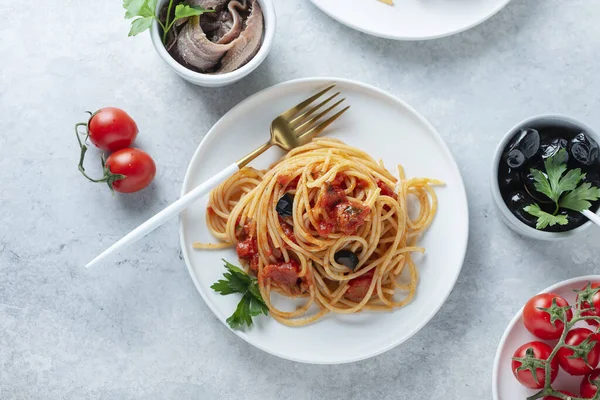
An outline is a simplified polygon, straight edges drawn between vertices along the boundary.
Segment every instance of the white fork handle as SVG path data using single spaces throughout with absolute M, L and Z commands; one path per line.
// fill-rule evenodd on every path
M 134 243 L 148 234 L 181 212 L 198 199 L 202 197 L 219 184 L 239 170 L 237 163 L 233 163 L 218 173 L 214 176 L 195 188 L 167 207 L 139 226 L 110 247 L 86 265 L 86 268 L 90 268 L 111 255 Z

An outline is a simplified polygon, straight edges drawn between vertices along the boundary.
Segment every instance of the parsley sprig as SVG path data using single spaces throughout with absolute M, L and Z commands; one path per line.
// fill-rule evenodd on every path
M 169 0 L 166 17 L 164 23 L 160 19 L 156 13 L 157 4 L 158 0 L 123 0 L 123 6 L 126 10 L 125 19 L 133 19 L 131 28 L 129 32 L 129 36 L 134 36 L 150 28 L 153 20 L 157 20 L 163 31 L 162 42 L 166 44 L 168 32 L 170 31 L 176 21 L 180 19 L 201 15 L 207 12 L 214 12 L 214 10 L 205 9 L 198 6 L 190 6 L 186 4 L 177 4 L 175 8 L 175 14 L 171 21 L 171 11 L 173 7 L 174 0 Z
M 530 171 L 535 181 L 534 186 L 537 191 L 545 195 L 554 202 L 555 208 L 554 213 L 549 213 L 545 211 L 536 203 L 526 206 L 523 210 L 538 218 L 536 228 L 541 230 L 549 226 L 560 225 L 565 225 L 569 222 L 567 216 L 558 214 L 560 208 L 573 210 L 579 212 L 589 209 L 591 205 L 590 201 L 597 201 L 600 197 L 600 189 L 588 182 L 580 183 L 585 179 L 586 174 L 582 172 L 580 168 L 573 169 L 567 171 L 567 154 L 565 149 L 561 149 L 553 156 L 545 160 L 544 165 L 546 173 L 536 169 L 531 169 Z
M 225 268 L 229 271 L 223 274 L 225 278 L 213 284 L 210 288 L 223 295 L 227 295 L 235 293 L 241 293 L 243 295 L 235 311 L 226 321 L 232 329 L 240 329 L 245 325 L 249 327 L 253 324 L 252 318 L 261 314 L 268 315 L 268 309 L 259 291 L 257 279 L 249 276 L 246 272 L 224 260 Z

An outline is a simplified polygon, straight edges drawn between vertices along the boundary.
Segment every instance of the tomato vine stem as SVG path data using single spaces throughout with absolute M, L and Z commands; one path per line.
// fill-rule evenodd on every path
M 592 320 L 600 323 L 600 317 L 596 316 L 583 316 L 580 314 L 592 310 L 591 308 L 581 309 L 585 300 L 582 296 L 578 296 L 577 302 L 574 307 L 574 312 L 573 317 L 569 322 L 565 308 L 563 311 L 561 320 L 564 324 L 564 328 L 562 333 L 558 342 L 547 359 L 543 360 L 545 375 L 544 388 L 540 391 L 529 397 L 525 400 L 536 400 L 544 397 L 551 396 L 564 400 L 600 400 L 600 382 L 595 383 L 599 388 L 594 397 L 590 398 L 573 397 L 559 392 L 553 389 L 551 385 L 551 364 L 559 349 L 563 347 L 567 347 L 565 340 L 568 333 L 578 322 L 586 320 Z M 585 290 L 589 290 L 592 286 L 589 284 Z M 595 291 L 600 291 L 600 288 Z
M 88 147 L 86 143 L 90 135 L 89 128 L 89 121 L 87 122 L 82 122 L 75 124 L 76 137 L 80 148 L 80 154 L 78 168 L 82 175 L 90 181 L 95 183 L 106 182 L 113 193 L 113 182 L 126 178 L 126 176 L 122 174 L 116 174 L 112 173 L 106 164 L 106 161 L 103 154 L 101 161 L 104 176 L 99 179 L 91 178 L 86 172 L 83 164 Z M 80 133 L 80 127 L 85 127 L 85 133 Z M 80 135 L 85 134 L 85 137 L 82 142 Z M 90 119 L 95 115 L 89 111 Z

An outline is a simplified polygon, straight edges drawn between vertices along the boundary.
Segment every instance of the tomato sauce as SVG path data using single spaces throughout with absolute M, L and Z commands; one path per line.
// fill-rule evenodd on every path
M 255 237 L 256 224 L 252 221 L 237 229 L 236 226 L 236 235 L 240 241 L 236 245 L 236 251 L 239 259 L 247 262 L 251 271 L 256 273 L 258 270 L 259 258 L 257 241 Z M 235 223 L 239 226 L 239 220 Z
M 397 200 L 398 196 L 391 187 L 384 182 L 378 179 L 377 181 L 377 185 L 381 190 L 380 194 L 384 196 L 388 196 L 393 198 Z
M 286 286 L 291 287 L 296 285 L 299 278 L 298 275 L 300 268 L 299 264 L 295 260 L 291 260 L 288 262 L 283 262 L 275 264 L 271 264 L 264 267 L 262 271 L 262 276 L 264 279 L 269 278 L 275 283 L 281 286 Z
M 236 248 L 237 254 L 240 259 L 249 259 L 253 256 L 258 253 L 256 238 L 249 237 L 244 240 L 237 243 Z
M 351 235 L 355 233 L 359 227 L 363 225 L 365 220 L 370 212 L 370 207 L 365 206 L 357 201 L 348 200 L 343 190 L 340 185 L 344 180 L 343 174 L 337 174 L 333 182 L 327 184 L 325 191 L 320 198 L 318 204 L 325 211 L 326 217 L 318 221 L 317 230 L 320 236 L 325 237 L 335 230 L 338 230 L 347 235 Z
M 368 292 L 370 286 L 374 275 L 374 268 L 365 274 L 356 278 L 352 279 L 348 282 L 348 290 L 344 293 L 344 297 L 352 301 L 357 302 L 362 301 Z
M 277 182 L 280 186 L 281 187 L 296 188 L 299 182 L 300 177 L 299 175 L 293 178 L 289 175 L 279 175 L 277 178 Z
M 293 242 L 297 244 L 297 241 L 294 232 L 293 227 L 289 224 L 281 217 L 279 217 L 279 219 L 280 225 L 285 235 Z

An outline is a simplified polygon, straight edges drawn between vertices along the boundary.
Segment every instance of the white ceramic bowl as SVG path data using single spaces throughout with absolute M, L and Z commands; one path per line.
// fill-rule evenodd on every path
M 590 227 L 593 223 L 589 221 L 577 228 L 563 232 L 549 232 L 538 230 L 527 225 L 519 220 L 509 209 L 501 196 L 498 179 L 498 171 L 503 151 L 509 142 L 519 130 L 526 128 L 540 128 L 546 126 L 562 127 L 575 129 L 579 129 L 585 132 L 598 143 L 600 143 L 600 137 L 591 127 L 584 123 L 563 115 L 540 115 L 526 119 L 508 131 L 496 149 L 492 164 L 490 180 L 492 196 L 502 218 L 507 225 L 516 232 L 522 235 L 536 239 L 545 240 L 560 240 L 568 238 L 578 234 Z
M 185 80 L 198 86 L 211 87 L 219 87 L 233 84 L 252 72 L 264 61 L 271 49 L 275 34 L 276 28 L 276 21 L 275 8 L 272 0 L 258 0 L 264 16 L 264 31 L 262 44 L 257 54 L 246 64 L 240 68 L 232 72 L 223 74 L 208 74 L 196 72 L 185 67 L 176 61 L 168 52 L 162 42 L 160 32 L 160 28 L 156 20 L 152 23 L 151 34 L 152 42 L 157 52 L 164 61 L 181 77 Z M 167 0 L 160 0 L 157 6 L 157 11 L 165 4 Z

